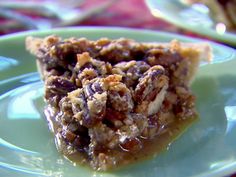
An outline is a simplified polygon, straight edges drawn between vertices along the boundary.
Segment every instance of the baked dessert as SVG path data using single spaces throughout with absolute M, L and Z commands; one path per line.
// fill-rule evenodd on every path
M 225 24 L 228 30 L 235 31 L 236 31 L 236 0 L 185 0 L 188 4 L 201 3 L 207 6 L 210 10 L 210 14 L 215 21 L 220 23 L 220 22 Z
M 160 146 L 165 147 L 190 124 L 198 118 L 195 108 L 195 98 L 189 87 L 197 70 L 200 60 L 209 60 L 211 56 L 211 50 L 208 44 L 201 44 L 181 43 L 175 40 L 169 43 L 141 43 L 128 39 L 111 40 L 106 38 L 102 38 L 96 41 L 91 41 L 84 38 L 77 39 L 73 38 L 63 40 L 55 35 L 44 38 L 27 37 L 26 46 L 29 51 L 36 56 L 38 69 L 44 82 L 46 107 L 45 113 L 50 129 L 54 133 L 57 147 L 66 157 L 80 163 L 87 163 L 95 170 L 105 170 L 115 168 L 150 156 L 156 153 Z

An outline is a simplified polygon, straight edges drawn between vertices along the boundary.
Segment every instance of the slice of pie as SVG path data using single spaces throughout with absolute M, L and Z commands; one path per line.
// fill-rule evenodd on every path
M 105 170 L 115 168 L 155 154 L 160 148 L 164 148 L 190 124 L 198 117 L 195 109 L 195 98 L 189 87 L 197 70 L 200 60 L 209 60 L 211 56 L 211 48 L 206 44 L 181 43 L 175 40 L 170 43 L 141 43 L 128 39 L 123 39 L 112 40 L 103 38 L 93 42 L 84 38 L 72 38 L 64 40 L 56 36 L 49 36 L 43 39 L 28 37 L 26 41 L 27 49 L 37 57 L 37 66 L 45 85 L 45 98 L 46 104 L 45 113 L 50 129 L 54 133 L 57 147 L 66 157 L 80 163 L 87 163 L 95 170 Z

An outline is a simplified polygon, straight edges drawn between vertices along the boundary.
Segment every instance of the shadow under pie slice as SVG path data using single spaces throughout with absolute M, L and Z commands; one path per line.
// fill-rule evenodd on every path
M 36 56 L 38 69 L 44 82 L 46 107 L 45 114 L 51 130 L 55 136 L 57 148 L 66 156 L 75 161 L 89 164 L 93 169 L 100 170 L 112 169 L 151 156 L 164 148 L 198 117 L 195 108 L 195 98 L 189 87 L 197 70 L 200 60 L 211 60 L 211 49 L 207 44 L 181 43 L 175 40 L 169 43 L 139 43 L 133 40 L 123 38 L 115 40 L 104 38 L 94 41 L 83 38 L 62 39 L 56 36 L 49 36 L 45 38 L 27 37 L 26 46 L 29 51 Z

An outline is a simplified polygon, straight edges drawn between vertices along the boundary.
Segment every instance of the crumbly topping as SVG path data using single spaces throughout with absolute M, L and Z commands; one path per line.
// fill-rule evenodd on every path
M 79 65 L 76 67 L 81 68 L 82 67 L 87 63 L 91 62 L 92 58 L 90 57 L 88 52 L 85 52 L 81 54 L 77 54 L 77 64 L 75 65 Z
M 79 151 L 83 153 L 93 168 L 103 170 L 113 166 L 121 161 L 122 157 L 114 157 L 110 154 L 120 152 L 135 153 L 141 150 L 143 146 L 143 139 L 151 139 L 165 130 L 166 125 L 173 121 L 173 117 L 178 118 L 187 118 L 195 115 L 194 106 L 194 97 L 187 87 L 188 85 L 187 77 L 189 73 L 189 63 L 178 51 L 180 47 L 178 42 L 173 42 L 171 46 L 167 47 L 163 47 L 152 45 L 147 45 L 126 39 L 112 40 L 105 38 L 95 41 L 90 41 L 84 38 L 78 39 L 72 38 L 64 40 L 54 36 L 49 36 L 43 40 L 38 38 L 34 44 L 31 39 L 28 38 L 29 50 L 36 55 L 39 62 L 44 71 L 45 89 L 45 99 L 49 105 L 47 109 L 53 108 L 53 114 L 48 114 L 49 118 L 54 120 L 59 124 L 55 134 L 63 143 L 64 150 L 67 154 Z

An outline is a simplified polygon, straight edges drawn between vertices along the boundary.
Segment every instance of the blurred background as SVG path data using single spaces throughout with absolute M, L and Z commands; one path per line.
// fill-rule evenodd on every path
M 144 0 L 69 0 L 26 0 L 0 1 L 0 2 L 0 34 L 2 35 L 19 31 L 34 29 L 45 29 L 64 26 L 116 26 L 140 28 L 171 31 L 176 32 L 180 32 L 182 31 L 160 19 L 155 18 L 150 12 Z
M 221 42 L 234 47 L 236 46 L 236 35 L 229 30 L 226 21 L 217 21 L 217 19 L 213 19 L 212 9 L 208 8 L 213 4 L 207 4 L 205 0 L 167 0 L 163 1 L 159 0 L 91 0 L 7 0 L 0 0 L 0 35 L 8 34 L 16 32 L 36 29 L 41 30 L 59 27 L 70 26 L 114 26 L 158 30 L 172 32 L 182 34 L 189 36 L 207 39 Z M 195 26 L 200 24 L 206 26 L 206 30 L 197 29 Z M 236 0 L 230 0 L 234 3 L 232 12 L 236 10 Z M 209 0 L 210 2 L 215 0 Z M 226 35 L 227 39 L 224 38 Z

